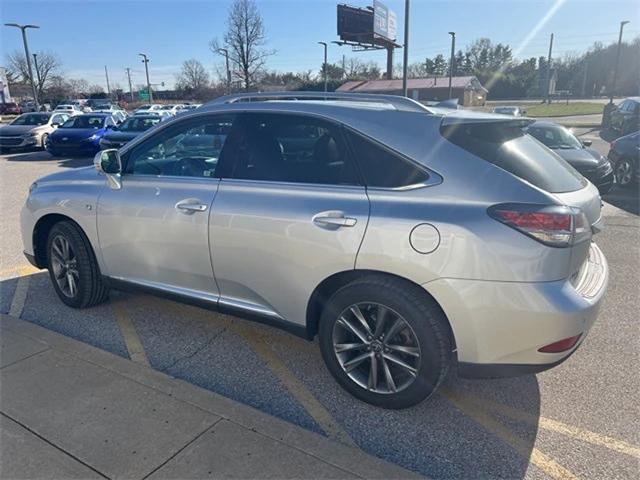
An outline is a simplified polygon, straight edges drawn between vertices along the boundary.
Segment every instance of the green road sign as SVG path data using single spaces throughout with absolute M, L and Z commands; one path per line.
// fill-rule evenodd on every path
M 138 95 L 140 100 L 148 101 L 150 98 L 149 93 L 147 89 L 141 89 L 140 91 L 139 89 Z

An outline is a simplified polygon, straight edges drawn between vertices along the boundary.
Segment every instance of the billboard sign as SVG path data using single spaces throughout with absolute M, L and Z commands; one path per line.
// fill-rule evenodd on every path
M 373 31 L 375 35 L 395 42 L 397 31 L 397 15 L 379 0 L 374 0 L 373 6 L 374 8 L 374 18 Z
M 346 41 L 368 43 L 372 43 L 373 39 L 373 11 L 366 9 L 362 9 L 342 4 L 338 4 L 337 19 L 338 35 L 342 41 Z

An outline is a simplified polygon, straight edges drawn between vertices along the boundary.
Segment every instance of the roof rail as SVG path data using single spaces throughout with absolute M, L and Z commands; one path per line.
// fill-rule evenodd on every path
M 283 91 L 278 92 L 239 93 L 223 96 L 207 103 L 207 105 L 226 104 L 246 102 L 277 100 L 315 100 L 313 101 L 333 100 L 359 102 L 382 103 L 390 104 L 398 110 L 426 113 L 432 113 L 431 109 L 416 101 L 405 97 L 393 95 L 335 92 L 299 91 Z

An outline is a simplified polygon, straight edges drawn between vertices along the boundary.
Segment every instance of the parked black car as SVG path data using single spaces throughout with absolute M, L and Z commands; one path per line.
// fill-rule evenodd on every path
M 640 179 L 640 170 L 639 166 L 640 160 L 640 132 L 636 132 L 619 138 L 612 142 L 608 157 L 613 166 L 615 174 L 616 182 L 621 186 L 625 187 L 634 183 L 638 183 Z
M 611 129 L 617 132 L 621 135 L 625 135 L 638 130 L 640 123 L 640 97 L 634 97 L 623 100 L 612 112 L 611 111 L 609 125 Z
M 582 141 L 576 138 L 569 130 L 562 126 L 549 121 L 537 121 L 527 127 L 525 131 L 551 149 L 570 164 L 597 187 L 602 195 L 609 192 L 614 183 L 613 169 L 609 160 L 595 150 L 590 148 L 592 141 Z
M 128 118 L 120 125 L 112 129 L 104 135 L 100 141 L 100 149 L 119 148 L 143 132 L 162 121 L 162 117 L 149 115 L 133 116 Z

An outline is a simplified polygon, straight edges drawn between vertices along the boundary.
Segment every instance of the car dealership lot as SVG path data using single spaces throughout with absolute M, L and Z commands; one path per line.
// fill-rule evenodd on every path
M 8 312 L 40 325 L 191 382 L 347 444 L 354 444 L 366 451 L 434 478 L 504 477 L 513 478 L 630 478 L 637 474 L 640 451 L 637 398 L 639 392 L 637 334 L 637 313 L 640 302 L 638 286 L 640 232 L 637 189 L 611 192 L 604 210 L 607 229 L 596 237 L 611 267 L 610 285 L 601 315 L 582 347 L 566 363 L 540 375 L 498 380 L 459 380 L 452 374 L 445 388 L 432 399 L 410 409 L 398 411 L 381 410 L 358 401 L 339 388 L 324 367 L 316 342 L 310 343 L 274 329 L 151 296 L 114 293 L 108 303 L 85 311 L 68 309 L 58 300 L 45 272 L 34 272 L 22 257 L 18 214 L 31 182 L 43 174 L 91 164 L 91 159 L 54 159 L 44 152 L 28 152 L 0 156 L 2 219 L 0 279 L 2 312 Z M 594 147 L 606 154 L 607 144 L 594 132 L 581 131 L 584 137 L 594 138 Z

